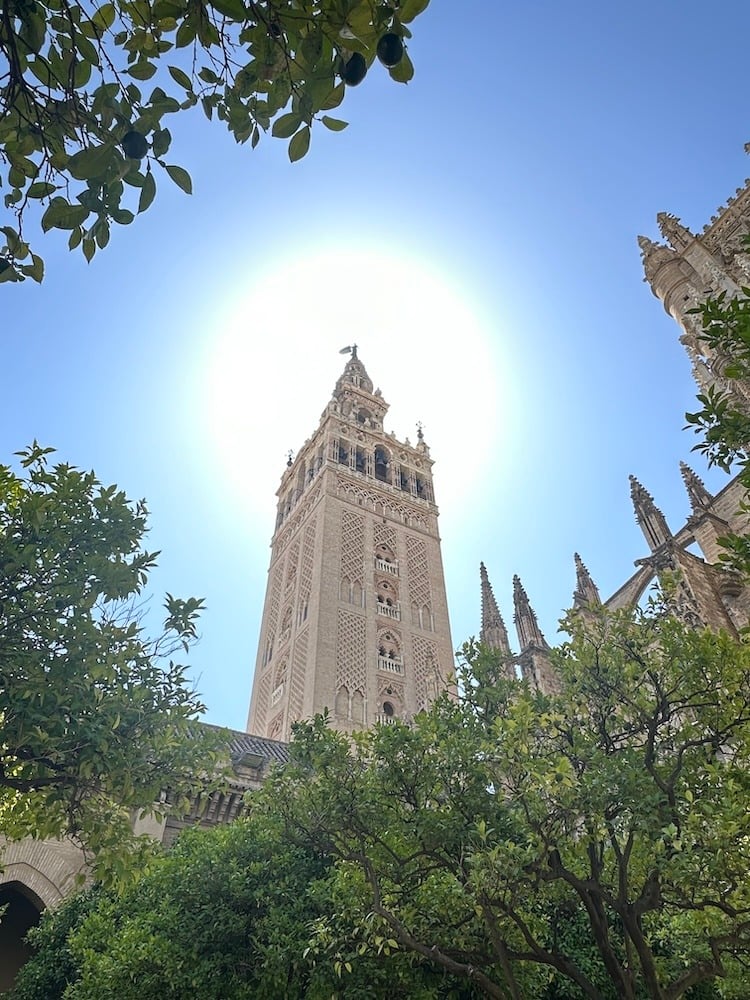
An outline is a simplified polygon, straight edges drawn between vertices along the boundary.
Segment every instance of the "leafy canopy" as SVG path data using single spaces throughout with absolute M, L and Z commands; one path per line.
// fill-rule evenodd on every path
M 750 781 L 750 647 L 727 636 L 691 630 L 657 607 L 649 613 L 591 615 L 567 620 L 571 640 L 553 655 L 561 693 L 546 697 L 518 681 L 484 680 L 502 675 L 497 654 L 470 643 L 465 649 L 461 703 L 445 697 L 410 726 L 396 724 L 349 737 L 330 731 L 322 719 L 297 727 L 292 762 L 263 789 L 269 811 L 282 811 L 290 840 L 316 844 L 335 859 L 336 886 L 349 929 L 371 955 L 383 949 L 414 954 L 496 998 L 675 999 L 713 986 L 750 959 L 750 816 L 746 807 Z M 341 920 L 319 925 L 322 948 L 342 934 Z
M 30 250 L 23 221 L 30 209 L 45 232 L 56 228 L 69 233 L 69 248 L 80 247 L 87 260 L 108 243 L 112 225 L 127 225 L 150 206 L 156 194 L 156 166 L 188 194 L 192 186 L 188 172 L 169 158 L 172 137 L 167 119 L 199 104 L 207 117 L 223 122 L 238 142 L 256 146 L 264 131 L 289 141 L 289 157 L 293 162 L 307 153 L 314 120 L 337 132 L 347 124 L 327 114 L 343 102 L 346 81 L 355 84 L 375 57 L 378 43 L 386 34 L 409 38 L 408 23 L 426 8 L 429 0 L 157 0 L 103 0 L 8 0 L 0 6 L 0 186 L 5 188 L 4 202 L 15 223 L 1 228 L 6 244 L 0 246 L 0 281 L 42 280 L 43 260 Z M 407 52 L 387 70 L 395 81 L 407 83 L 414 71 Z
M 311 1000 L 376 1000 L 385 996 L 405 1000 L 470 999 L 471 994 L 400 952 L 384 962 L 380 957 L 358 956 L 353 949 L 317 962 L 309 947 L 312 924 L 324 915 L 334 915 L 336 903 L 329 889 L 330 859 L 311 848 L 289 842 L 278 822 L 250 815 L 227 827 L 185 831 L 169 854 L 156 861 L 142 878 L 119 893 L 73 896 L 56 911 L 45 915 L 39 928 L 31 932 L 35 955 L 21 972 L 12 1000 L 131 1000 L 217 1000 L 285 1000 L 290 997 Z
M 167 786 L 178 803 L 214 775 L 217 739 L 193 721 L 205 708 L 185 679 L 185 667 L 171 657 L 187 650 L 194 639 L 201 600 L 167 597 L 165 629 L 156 639 L 145 635 L 138 604 L 156 555 L 142 549 L 147 513 L 143 502 L 132 504 L 115 486 L 103 487 L 94 475 L 61 463 L 49 466 L 49 450 L 35 444 L 21 454 L 22 475 L 0 465 L 0 827 L 8 838 L 73 836 L 94 853 L 100 877 L 123 875 L 131 862 L 126 852 L 136 846 L 129 835 L 131 810 L 152 810 Z

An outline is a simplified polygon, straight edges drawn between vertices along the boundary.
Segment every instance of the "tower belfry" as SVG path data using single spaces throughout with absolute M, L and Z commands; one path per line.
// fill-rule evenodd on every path
M 350 354 L 316 430 L 285 469 L 278 492 L 278 507 L 248 723 L 249 732 L 281 740 L 289 738 L 291 723 L 327 709 L 333 726 L 345 731 L 415 715 L 453 682 L 453 656 L 431 471 L 433 463 L 420 426 L 416 447 L 383 430 L 388 405 L 373 384 L 354 346 L 343 351 Z

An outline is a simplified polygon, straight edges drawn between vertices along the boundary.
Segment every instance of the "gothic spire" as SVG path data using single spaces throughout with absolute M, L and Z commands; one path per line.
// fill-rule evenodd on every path
M 536 615 L 531 607 L 527 594 L 516 574 L 513 578 L 514 596 L 514 620 L 522 652 L 532 646 L 547 648 L 547 643 L 539 626 Z
M 680 462 L 680 470 L 688 495 L 693 513 L 694 515 L 700 514 L 709 509 L 713 501 L 713 496 L 709 493 L 700 477 L 684 462 Z
M 631 496 L 637 521 L 651 550 L 654 551 L 669 540 L 672 536 L 663 513 L 656 506 L 653 498 L 634 476 L 630 474 Z
M 481 596 L 481 623 L 480 640 L 491 648 L 499 650 L 507 656 L 511 655 L 507 631 L 497 605 L 484 563 L 480 564 Z
M 573 596 L 574 602 L 574 607 L 578 608 L 595 606 L 601 604 L 601 599 L 597 588 L 593 581 L 589 572 L 578 553 L 574 553 L 574 557 L 576 570 L 576 589 Z
M 690 243 L 694 236 L 681 222 L 678 217 L 670 213 L 662 212 L 657 215 L 657 221 L 661 234 L 675 250 L 679 250 L 683 249 Z

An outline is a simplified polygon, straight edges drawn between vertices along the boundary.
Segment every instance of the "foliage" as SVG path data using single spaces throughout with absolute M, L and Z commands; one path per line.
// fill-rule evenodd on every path
M 68 937 L 101 900 L 102 892 L 98 885 L 76 893 L 64 899 L 56 910 L 45 912 L 39 925 L 29 931 L 28 940 L 34 950 L 34 956 L 22 969 L 12 995 L 14 1000 L 61 1000 L 67 985 L 78 978 L 78 966 L 69 948 Z
M 152 810 L 167 786 L 177 806 L 215 771 L 217 737 L 193 722 L 204 707 L 186 682 L 184 666 L 170 658 L 179 651 L 185 652 L 196 637 L 196 620 L 202 601 L 167 597 L 164 633 L 152 640 L 145 635 L 137 605 L 156 555 L 141 549 L 147 514 L 144 502 L 132 504 L 115 486 L 103 487 L 94 475 L 64 464 L 48 465 L 49 451 L 35 444 L 21 454 L 22 476 L 0 465 L 0 765 L 0 828 L 9 838 L 72 836 L 94 853 L 100 878 L 125 874 L 137 844 L 129 835 L 132 810 Z
M 710 996 L 718 981 L 750 958 L 750 817 L 746 808 L 750 743 L 750 648 L 726 636 L 690 630 L 658 608 L 648 613 L 591 615 L 566 621 L 572 639 L 553 655 L 562 692 L 549 698 L 519 682 L 499 681 L 488 688 L 477 679 L 499 674 L 494 654 L 471 643 L 465 647 L 461 703 L 446 696 L 409 726 L 397 724 L 348 737 L 331 731 L 321 718 L 297 728 L 292 761 L 263 791 L 269 811 L 282 811 L 290 839 L 314 844 L 337 860 L 332 878 L 343 908 L 367 952 L 414 953 L 494 998 L 659 998 Z M 341 934 L 336 922 L 323 921 L 317 931 L 324 942 Z
M 441 997 L 470 1000 L 470 992 L 452 991 L 442 977 L 416 965 L 400 954 L 385 962 L 346 953 L 340 961 L 316 961 L 307 949 L 312 923 L 333 909 L 327 882 L 330 862 L 311 848 L 287 842 L 278 823 L 250 816 L 231 826 L 183 832 L 173 850 L 121 894 L 110 893 L 71 924 L 67 914 L 46 917 L 34 939 L 40 950 L 21 972 L 13 1000 L 91 1000 L 184 1000 L 243 1000 L 247 998 L 330 1000 L 334 997 L 362 1000 L 389 997 L 419 1000 Z M 71 953 L 75 957 L 73 969 L 68 965 L 64 983 L 50 991 L 39 970 L 49 970 Z M 62 934 L 50 933 L 61 922 Z
M 685 416 L 689 424 L 702 439 L 695 449 L 703 453 L 711 462 L 728 472 L 737 463 L 739 470 L 739 479 L 746 490 L 750 490 L 750 288 L 744 288 L 742 297 L 728 298 L 725 292 L 709 299 L 697 312 L 701 316 L 703 329 L 702 340 L 711 357 L 711 368 L 721 376 L 723 385 L 711 386 L 697 396 L 702 408 Z M 725 549 L 721 559 L 744 575 L 750 574 L 750 535 L 731 534 L 722 539 Z M 745 501 L 741 512 L 750 513 L 750 507 Z
M 5 207 L 15 215 L 15 226 L 4 226 L 5 246 L 0 248 L 0 281 L 42 280 L 43 261 L 31 252 L 22 225 L 29 206 L 38 205 L 42 229 L 68 231 L 70 249 L 80 247 L 87 260 L 108 243 L 112 224 L 127 225 L 150 206 L 156 194 L 156 165 L 185 192 L 191 193 L 191 176 L 168 159 L 172 138 L 166 119 L 199 104 L 206 116 L 223 122 L 237 141 L 256 146 L 263 131 L 289 141 L 289 157 L 293 162 L 307 153 L 314 120 L 337 132 L 347 124 L 326 114 L 342 103 L 347 82 L 356 83 L 373 60 L 384 35 L 410 38 L 409 23 L 428 6 L 428 0 L 257 0 L 102 0 L 9 0 L 0 6 L 0 185 L 6 186 Z M 387 70 L 395 81 L 407 83 L 414 71 L 406 52 Z M 381 61 L 391 64 L 381 45 Z

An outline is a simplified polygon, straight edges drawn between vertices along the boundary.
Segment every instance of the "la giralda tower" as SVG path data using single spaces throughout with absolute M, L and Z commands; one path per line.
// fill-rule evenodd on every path
M 327 709 L 333 726 L 344 731 L 411 718 L 453 682 L 453 656 L 429 450 L 419 428 L 416 446 L 400 441 L 382 428 L 388 405 L 373 384 L 354 346 L 345 350 L 350 356 L 315 431 L 282 475 L 248 723 L 249 732 L 280 740 L 289 738 L 291 723 Z

